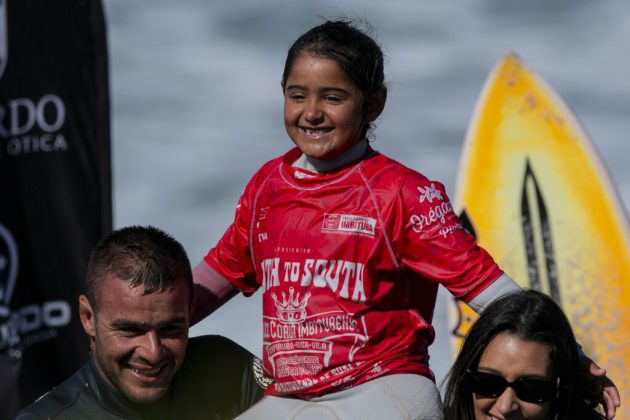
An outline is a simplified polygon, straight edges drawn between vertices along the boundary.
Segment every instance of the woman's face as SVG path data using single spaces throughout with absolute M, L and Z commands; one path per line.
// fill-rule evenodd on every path
M 504 378 L 509 384 L 520 378 L 535 379 L 554 379 L 553 369 L 551 365 L 549 345 L 543 342 L 524 340 L 515 335 L 508 333 L 501 333 L 491 340 L 480 359 L 477 371 L 498 375 Z M 473 403 L 476 420 L 501 419 L 548 419 L 551 402 L 535 403 L 520 400 L 512 387 L 508 386 L 503 393 L 495 398 L 487 397 L 473 393 Z

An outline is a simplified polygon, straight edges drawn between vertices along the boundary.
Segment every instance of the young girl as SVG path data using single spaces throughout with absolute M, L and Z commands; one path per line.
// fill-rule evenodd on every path
M 381 114 L 387 97 L 381 49 L 370 37 L 344 21 L 328 21 L 304 33 L 289 49 L 282 80 L 285 130 L 297 147 L 263 165 L 249 182 L 238 203 L 234 223 L 194 271 L 196 287 L 196 320 L 201 319 L 240 291 L 247 295 L 263 289 L 263 356 L 265 370 L 274 380 L 262 402 L 247 412 L 253 418 L 291 418 L 298 413 L 347 418 L 441 418 L 440 399 L 429 364 L 428 348 L 435 335 L 431 325 L 438 284 L 444 285 L 453 295 L 480 309 L 496 297 L 519 288 L 461 226 L 442 185 L 373 150 L 366 140 L 373 121 Z

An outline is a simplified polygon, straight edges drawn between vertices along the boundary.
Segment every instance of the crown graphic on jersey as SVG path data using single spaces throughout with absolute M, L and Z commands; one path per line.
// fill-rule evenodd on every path
M 300 293 L 295 293 L 294 288 L 290 286 L 289 291 L 289 295 L 288 300 L 285 292 L 282 292 L 282 301 L 279 301 L 276 294 L 272 292 L 271 296 L 275 303 L 277 310 L 277 316 L 280 321 L 291 324 L 300 323 L 306 318 L 307 314 L 306 307 L 311 294 L 308 291 L 300 301 Z

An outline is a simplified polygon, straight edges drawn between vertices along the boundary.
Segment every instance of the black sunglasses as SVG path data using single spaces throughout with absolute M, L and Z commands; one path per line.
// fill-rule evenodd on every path
M 526 402 L 535 403 L 541 403 L 549 401 L 555 397 L 558 387 L 558 379 L 549 379 L 519 378 L 513 382 L 509 382 L 500 375 L 484 372 L 467 370 L 467 382 L 472 392 L 483 397 L 496 398 L 503 394 L 507 387 L 511 387 L 519 399 Z

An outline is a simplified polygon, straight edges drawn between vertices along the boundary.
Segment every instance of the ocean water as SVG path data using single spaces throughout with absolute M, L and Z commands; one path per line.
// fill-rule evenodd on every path
M 630 37 L 630 1 L 547 0 L 455 1 L 451 2 L 354 0 L 300 2 L 285 0 L 175 1 L 169 0 L 104 0 L 109 33 L 114 167 L 114 211 L 116 228 L 132 224 L 152 224 L 167 230 L 183 243 L 195 265 L 218 239 L 232 219 L 236 201 L 247 180 L 261 164 L 292 146 L 283 128 L 280 80 L 287 48 L 297 36 L 326 17 L 351 16 L 369 21 L 386 54 L 386 75 L 389 87 L 387 106 L 377 123 L 375 148 L 434 179 L 442 181 L 452 196 L 460 151 L 471 112 L 490 69 L 506 51 L 513 51 L 552 85 L 571 106 L 591 136 L 616 185 L 626 209 L 630 208 L 630 173 L 627 168 L 630 155 L 630 57 L 627 50 Z M 259 295 L 248 298 L 237 297 L 191 330 L 193 335 L 211 333 L 228 336 L 260 356 L 262 339 Z M 440 381 L 450 365 L 445 293 L 440 292 L 434 322 L 438 338 L 431 349 L 431 365 Z

